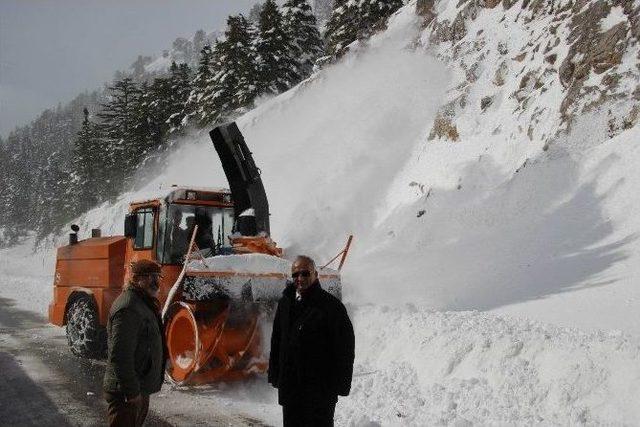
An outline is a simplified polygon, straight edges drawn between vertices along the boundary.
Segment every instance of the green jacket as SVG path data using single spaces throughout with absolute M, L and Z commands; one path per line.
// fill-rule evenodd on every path
M 127 289 L 115 300 L 111 308 L 107 326 L 108 340 L 108 352 L 107 365 L 104 378 L 103 389 L 108 392 L 122 392 L 128 397 L 134 397 L 141 393 L 148 394 L 154 393 L 160 390 L 164 379 L 165 358 L 164 354 L 163 335 L 159 319 L 150 306 L 150 302 L 145 301 L 145 296 L 132 289 Z

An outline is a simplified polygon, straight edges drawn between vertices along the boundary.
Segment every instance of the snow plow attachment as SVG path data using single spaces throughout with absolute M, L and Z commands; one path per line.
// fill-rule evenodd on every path
M 174 304 L 172 316 L 166 327 L 168 353 L 171 363 L 167 372 L 173 381 L 180 385 L 194 385 L 205 384 L 221 381 L 232 381 L 242 379 L 252 374 L 266 372 L 267 362 L 262 355 L 262 347 L 260 338 L 259 309 L 250 305 L 243 307 L 231 307 L 235 304 L 220 301 L 190 303 L 180 302 Z
M 164 315 L 165 331 L 169 360 L 167 372 L 173 382 L 182 386 L 234 381 L 265 372 L 268 365 L 268 339 L 276 304 L 286 285 L 291 266 L 291 262 L 276 256 L 264 254 L 244 254 L 238 255 L 217 256 L 205 259 L 192 260 L 185 264 L 186 269 L 175 286 L 178 290 L 174 302 L 169 304 Z M 319 274 L 323 287 L 336 296 L 341 297 L 340 275 L 338 271 L 325 268 Z

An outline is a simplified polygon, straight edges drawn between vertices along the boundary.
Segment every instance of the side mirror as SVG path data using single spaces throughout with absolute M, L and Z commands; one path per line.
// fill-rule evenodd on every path
M 129 214 L 125 216 L 124 229 L 124 233 L 125 237 L 130 238 L 135 238 L 137 233 L 137 215 L 135 214 Z

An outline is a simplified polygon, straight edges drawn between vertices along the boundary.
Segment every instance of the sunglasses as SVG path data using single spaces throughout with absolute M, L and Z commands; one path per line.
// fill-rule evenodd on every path
M 307 270 L 303 270 L 301 271 L 295 272 L 291 275 L 294 279 L 300 276 L 306 278 L 310 277 L 311 273 L 311 272 Z

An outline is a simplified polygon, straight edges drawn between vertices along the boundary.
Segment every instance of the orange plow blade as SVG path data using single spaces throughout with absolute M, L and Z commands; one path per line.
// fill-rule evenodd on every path
M 177 385 L 196 385 L 222 381 L 240 380 L 256 373 L 262 373 L 266 371 L 268 363 L 262 354 L 259 314 L 256 304 L 238 303 L 219 301 L 178 302 L 172 305 L 165 329 L 169 360 L 168 374 Z

